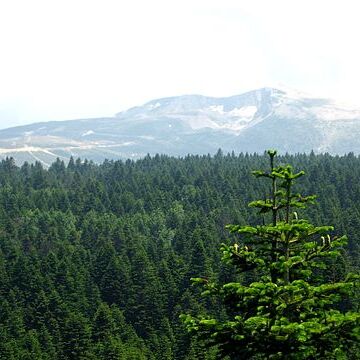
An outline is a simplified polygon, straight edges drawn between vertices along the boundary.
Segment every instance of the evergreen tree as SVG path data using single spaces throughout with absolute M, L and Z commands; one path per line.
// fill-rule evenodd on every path
M 77 313 L 70 313 L 65 321 L 64 328 L 62 335 L 62 340 L 63 358 L 71 360 L 84 360 L 89 358 L 90 343 L 90 338 L 91 334 L 90 327 L 86 319 L 81 314 Z
M 255 177 L 266 177 L 271 183 L 270 197 L 263 200 L 253 201 L 249 205 L 259 209 L 263 219 L 263 224 L 254 226 L 228 225 L 230 232 L 238 234 L 240 240 L 232 245 L 222 245 L 223 261 L 232 264 L 242 276 L 242 280 L 218 285 L 203 278 L 194 278 L 193 281 L 204 286 L 203 296 L 219 296 L 227 309 L 227 317 L 181 315 L 189 330 L 194 332 L 211 344 L 219 344 L 221 356 L 230 355 L 232 359 L 347 359 L 347 352 L 360 338 L 360 314 L 346 307 L 346 299 L 353 290 L 358 277 L 349 273 L 342 281 L 335 279 L 332 283 L 321 274 L 321 270 L 326 268 L 326 259 L 339 257 L 339 250 L 346 244 L 346 236 L 332 237 L 328 233 L 334 229 L 330 226 L 316 226 L 304 219 L 299 219 L 296 210 L 314 201 L 315 196 L 303 196 L 292 191 L 295 180 L 302 176 L 304 172 L 294 173 L 290 165 L 276 167 L 274 163 L 276 151 L 269 150 L 270 171 L 253 171 Z M 249 283 L 246 279 L 251 273 L 255 273 L 256 280 Z M 270 215 L 266 225 L 266 214 Z

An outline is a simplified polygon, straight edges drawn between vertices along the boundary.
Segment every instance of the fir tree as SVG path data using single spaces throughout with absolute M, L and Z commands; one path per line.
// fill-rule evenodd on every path
M 294 173 L 290 165 L 276 167 L 274 163 L 276 151 L 269 150 L 270 164 L 270 171 L 253 171 L 254 176 L 268 179 L 271 185 L 270 197 L 263 200 L 253 201 L 249 205 L 258 209 L 263 218 L 263 224 L 254 226 L 228 225 L 229 232 L 237 234 L 239 240 L 232 245 L 222 245 L 223 261 L 234 266 L 239 273 L 239 281 L 218 285 L 203 278 L 194 278 L 192 282 L 202 284 L 204 288 L 203 295 L 220 297 L 227 311 L 226 318 L 208 315 L 193 316 L 188 314 L 181 316 L 189 331 L 207 340 L 208 344 L 219 345 L 221 357 L 228 355 L 233 359 L 347 359 L 347 352 L 360 338 L 360 314 L 352 311 L 347 306 L 347 299 L 354 288 L 359 277 L 348 273 L 343 280 L 331 282 L 322 275 L 322 270 L 326 268 L 327 259 L 338 257 L 347 240 L 345 236 L 338 237 L 329 235 L 333 226 L 316 226 L 304 219 L 300 219 L 296 211 L 315 201 L 315 196 L 303 196 L 292 191 L 295 180 L 303 176 L 304 172 Z M 246 279 L 254 279 L 254 275 L 256 280 L 249 283 Z

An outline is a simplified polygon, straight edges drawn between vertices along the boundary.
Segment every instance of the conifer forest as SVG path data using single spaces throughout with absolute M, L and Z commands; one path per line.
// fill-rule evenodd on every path
M 136 161 L 106 161 L 101 164 L 71 158 L 68 163 L 57 159 L 47 170 L 39 162 L 17 166 L 11 157 L 0 162 L 0 360 L 147 360 L 284 359 L 360 359 L 360 285 L 360 158 L 352 153 L 342 156 L 303 154 L 224 154 L 220 149 L 215 155 L 172 157 L 163 155 L 149 156 Z

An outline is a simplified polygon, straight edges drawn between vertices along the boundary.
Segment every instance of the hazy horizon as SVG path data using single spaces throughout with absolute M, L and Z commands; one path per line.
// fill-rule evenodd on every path
M 0 129 L 35 122 L 112 116 L 116 113 L 157 98 L 190 94 L 225 97 L 267 86 L 277 87 L 279 83 L 319 97 L 329 97 L 356 105 L 360 103 L 360 95 L 357 90 L 360 79 L 360 54 L 356 46 L 360 25 L 356 19 L 360 5 L 355 1 L 312 2 L 308 0 L 292 2 L 277 0 L 270 2 L 263 0 L 244 1 L 226 0 L 173 1 L 155 0 L 150 3 L 143 0 L 135 0 L 127 4 L 112 0 L 77 1 L 14 0 L 0 5 L 0 44 L 3 55 L 0 60 Z

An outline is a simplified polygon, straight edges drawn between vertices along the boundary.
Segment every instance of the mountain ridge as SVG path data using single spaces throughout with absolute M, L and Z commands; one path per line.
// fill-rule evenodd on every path
M 40 161 L 47 167 L 58 158 L 68 160 L 71 156 L 100 162 L 106 159 L 135 159 L 150 154 L 162 153 L 177 156 L 184 156 L 188 154 L 200 154 L 215 153 L 220 147 L 225 152 L 262 152 L 268 148 L 277 148 L 281 152 L 297 153 L 302 152 L 328 152 L 332 154 L 343 154 L 349 152 L 360 153 L 360 110 L 339 104 L 333 100 L 313 97 L 297 92 L 266 87 L 241 94 L 227 97 L 212 97 L 200 95 L 182 95 L 151 100 L 143 105 L 134 107 L 110 117 L 34 123 L 0 130 L 0 157 L 12 156 L 17 163 Z

